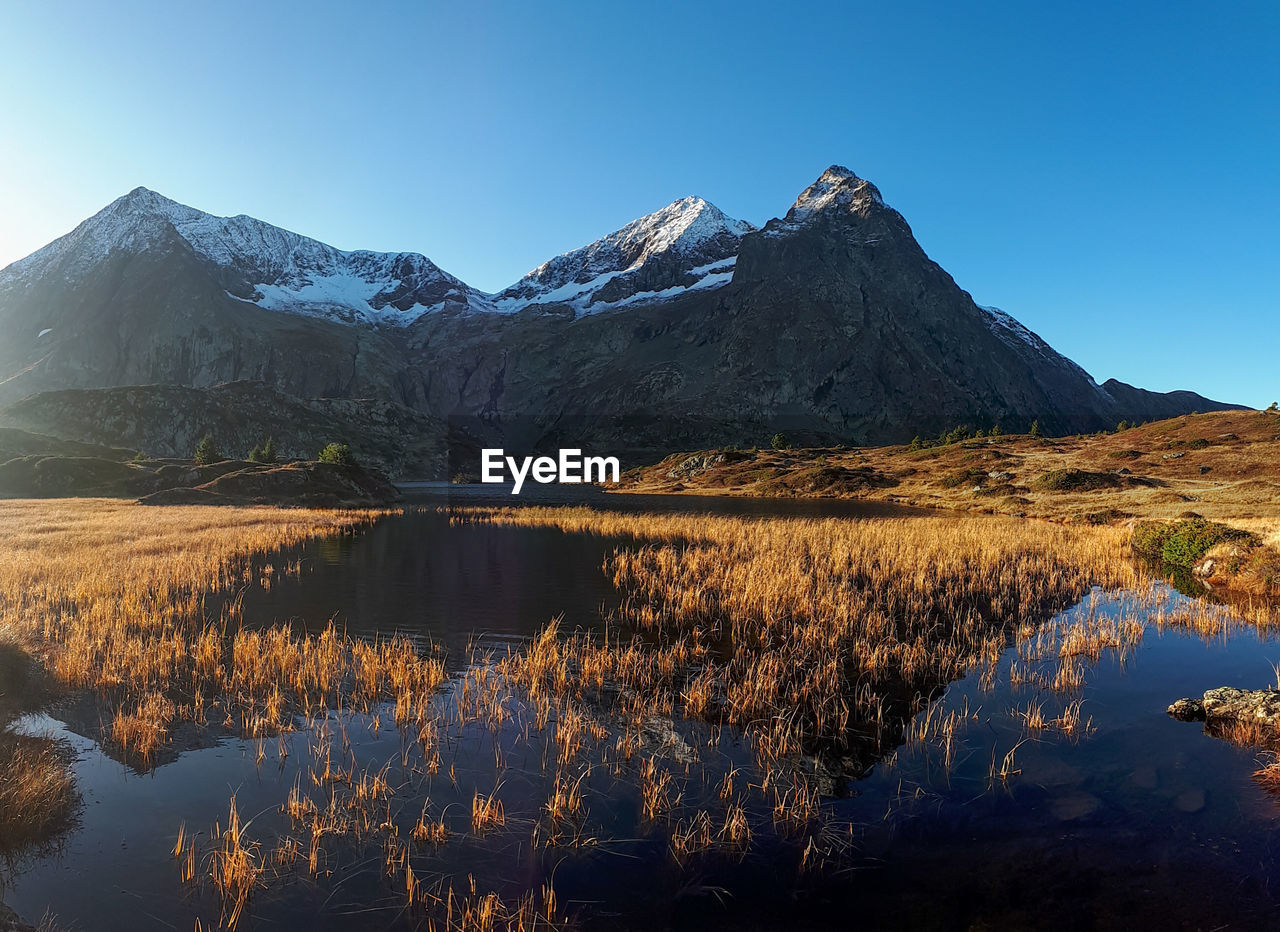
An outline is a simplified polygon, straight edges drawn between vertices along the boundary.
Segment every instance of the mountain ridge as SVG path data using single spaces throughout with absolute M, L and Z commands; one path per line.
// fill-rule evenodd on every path
M 164 384 L 207 390 L 224 383 L 253 383 L 297 399 L 375 399 L 466 427 L 467 434 L 495 444 L 595 443 L 646 455 L 723 443 L 754 442 L 782 429 L 828 442 L 888 443 L 968 422 L 1023 430 L 1034 418 L 1047 432 L 1074 433 L 1197 410 L 1232 407 L 1191 393 L 1151 393 L 1115 380 L 1102 384 L 1004 311 L 980 306 L 920 247 L 904 217 L 886 203 L 874 183 L 833 165 L 802 191 L 785 215 L 758 227 L 728 217 L 702 198 L 684 197 L 585 246 L 552 258 L 497 295 L 481 293 L 417 254 L 344 251 L 248 217 L 217 218 L 140 188 L 117 200 L 65 236 L 0 272 L 0 326 L 11 338 L 0 345 L 0 407 L 45 391 Z

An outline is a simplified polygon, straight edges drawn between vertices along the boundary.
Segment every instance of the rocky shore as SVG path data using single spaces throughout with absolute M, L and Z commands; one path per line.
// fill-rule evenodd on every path
M 1239 723 L 1251 725 L 1275 725 L 1280 722 L 1280 689 L 1265 689 L 1251 690 L 1225 686 L 1207 690 L 1201 698 L 1182 698 L 1171 704 L 1167 710 L 1169 715 L 1181 721 L 1204 721 L 1208 725 Z

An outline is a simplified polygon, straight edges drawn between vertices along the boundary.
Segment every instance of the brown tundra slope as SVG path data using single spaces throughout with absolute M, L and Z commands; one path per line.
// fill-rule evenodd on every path
M 1280 412 L 1228 411 L 1175 417 L 1115 432 L 1044 439 L 1026 434 L 974 437 L 913 450 L 909 445 L 771 450 L 721 449 L 678 454 L 624 475 L 624 491 L 709 493 L 738 495 L 861 498 L 925 506 L 1099 523 L 1178 519 L 1189 513 L 1258 532 L 1280 545 Z

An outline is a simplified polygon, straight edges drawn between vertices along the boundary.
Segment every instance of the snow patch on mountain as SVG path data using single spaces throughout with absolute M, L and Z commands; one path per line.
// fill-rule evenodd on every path
M 687 197 L 634 221 L 591 244 L 556 257 L 536 268 L 516 283 L 493 297 L 493 307 L 510 313 L 532 304 L 567 304 L 582 314 L 677 296 L 686 291 L 724 285 L 732 276 L 731 268 L 743 236 L 757 229 L 752 224 L 731 218 L 700 197 Z M 729 272 L 713 277 L 706 273 L 718 265 Z
M 1012 316 L 996 307 L 977 305 L 984 313 L 989 327 L 995 335 L 1016 348 L 1028 349 L 1038 357 L 1058 359 L 1079 372 L 1098 393 L 1110 399 L 1110 394 L 1076 363 L 1060 355 L 1040 337 Z
M 995 307 L 978 305 L 987 315 L 988 325 L 995 334 L 1006 341 L 1016 341 L 1024 344 L 1038 351 L 1049 350 L 1048 345 L 1033 332 L 1010 315 Z

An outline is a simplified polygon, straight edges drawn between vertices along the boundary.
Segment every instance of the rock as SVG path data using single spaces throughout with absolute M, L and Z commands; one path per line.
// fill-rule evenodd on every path
M 1159 782 L 1159 777 L 1157 772 L 1154 767 L 1146 766 L 1137 768 L 1132 774 L 1130 779 L 1135 786 L 1145 789 L 1153 789 L 1157 787 Z
M 988 477 L 994 481 L 1003 482 L 1008 482 L 1014 478 L 1014 473 L 1005 471 L 993 471 L 988 473 Z
M 1203 789 L 1198 788 L 1184 791 L 1175 798 L 1174 805 L 1177 810 L 1186 813 L 1195 813 L 1201 811 L 1206 806 L 1206 795 Z
M 1052 805 L 1052 814 L 1060 821 L 1073 821 L 1090 815 L 1100 808 L 1102 802 L 1095 796 L 1082 792 L 1076 792 L 1055 799 Z
M 1165 460 L 1169 460 L 1180 459 L 1187 454 L 1183 451 L 1169 453 L 1165 454 L 1161 457 Z
M 1182 721 L 1201 721 L 1205 719 L 1205 712 L 1203 704 L 1200 700 L 1189 698 L 1184 698 L 1176 701 L 1167 708 L 1167 713 L 1176 719 Z
M 1213 559 L 1207 559 L 1193 567 L 1193 574 L 1202 577 L 1212 577 L 1216 563 Z
M 1275 725 L 1280 719 L 1280 690 L 1274 689 L 1248 690 L 1231 687 L 1220 687 L 1206 692 L 1202 699 L 1207 720 L 1229 718 Z
M 682 764 L 691 764 L 697 761 L 697 752 L 676 730 L 672 719 L 657 715 L 650 715 L 641 724 L 641 746 L 645 748 L 647 753 L 667 756 Z
M 1219 687 L 1205 692 L 1202 699 L 1185 698 L 1172 703 L 1167 710 L 1168 714 L 1180 720 L 1203 720 L 1209 723 L 1235 721 L 1256 724 L 1275 725 L 1280 724 L 1280 690 L 1274 689 L 1249 690 L 1233 687 Z
M 690 455 L 682 459 L 667 471 L 667 477 L 673 479 L 686 479 L 726 462 L 726 456 L 722 453 L 701 453 Z

